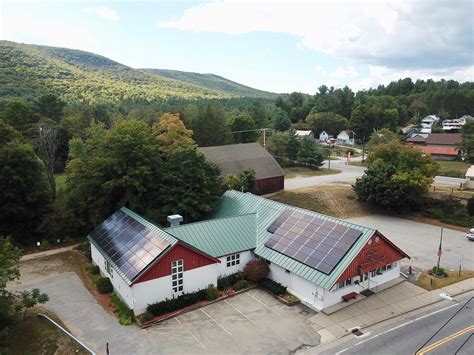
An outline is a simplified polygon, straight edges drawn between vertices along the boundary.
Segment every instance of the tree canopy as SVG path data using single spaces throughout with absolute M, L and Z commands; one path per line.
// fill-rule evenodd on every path
M 184 124 L 180 119 L 179 114 L 166 113 L 160 117 L 159 122 L 152 126 L 152 131 L 159 143 L 161 154 L 168 155 L 180 148 L 187 147 L 194 147 L 195 144 L 192 138 L 192 131 L 187 129 Z
M 358 178 L 353 188 L 359 200 L 372 203 L 387 210 L 399 212 L 419 209 L 428 191 L 428 188 L 437 172 L 438 166 L 430 156 L 426 156 L 420 151 L 410 146 L 402 144 L 396 141 L 392 141 L 388 143 L 379 145 L 374 148 L 369 155 L 369 166 L 362 178 Z
M 342 131 L 348 129 L 348 120 L 344 117 L 339 114 L 332 112 L 312 112 L 307 116 L 306 121 L 310 126 L 316 137 L 323 131 L 324 131 L 330 135 L 336 136 Z

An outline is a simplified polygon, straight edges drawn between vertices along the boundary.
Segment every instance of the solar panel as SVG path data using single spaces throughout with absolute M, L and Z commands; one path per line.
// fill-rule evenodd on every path
M 163 239 L 159 234 L 145 226 L 122 211 L 120 209 L 107 219 L 90 234 L 90 236 L 104 253 L 110 257 L 113 262 L 126 277 L 131 280 L 135 277 L 151 262 L 167 248 L 170 244 L 167 240 Z
M 294 211 L 287 209 L 278 216 L 266 230 L 274 234 L 264 245 L 326 274 L 330 274 L 347 252 L 357 240 L 363 232 L 331 221 L 326 221 L 318 217 L 303 213 L 299 211 Z

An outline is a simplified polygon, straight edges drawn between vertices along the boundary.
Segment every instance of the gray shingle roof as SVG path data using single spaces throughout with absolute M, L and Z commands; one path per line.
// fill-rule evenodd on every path
M 222 146 L 208 147 L 200 147 L 198 148 L 206 157 L 210 161 L 220 166 L 224 177 L 230 174 L 236 174 L 247 169 L 251 169 L 255 171 L 257 180 L 265 179 L 284 175 L 284 172 L 275 159 L 269 154 L 267 150 L 257 143 L 246 143 L 244 144 L 235 144 Z

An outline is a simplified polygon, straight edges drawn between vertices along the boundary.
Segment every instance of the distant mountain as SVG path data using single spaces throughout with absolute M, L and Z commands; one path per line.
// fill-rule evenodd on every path
M 238 83 L 214 74 L 204 74 L 174 70 L 160 69 L 141 69 L 144 71 L 164 77 L 182 81 L 196 85 L 233 94 L 237 96 L 252 97 L 265 97 L 276 96 L 276 94 L 272 94 L 268 92 L 255 89 Z
M 23 44 L 7 41 L 0 41 L 0 98 L 27 97 L 33 97 L 43 92 L 54 91 L 68 102 L 111 103 L 116 103 L 124 101 L 141 102 L 150 102 L 160 99 L 176 98 L 181 99 L 205 99 L 242 97 L 263 98 L 272 98 L 278 95 L 254 89 L 212 74 L 202 74 L 156 69 L 134 69 L 102 56 L 80 50 L 43 46 Z

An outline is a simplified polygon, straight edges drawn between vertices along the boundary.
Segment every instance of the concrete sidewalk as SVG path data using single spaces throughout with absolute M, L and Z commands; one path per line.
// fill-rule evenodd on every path
M 348 333 L 351 328 L 358 327 L 365 328 L 380 322 L 412 311 L 443 300 L 439 296 L 440 293 L 444 292 L 454 296 L 474 289 L 474 279 L 468 279 L 458 283 L 435 290 L 431 291 L 427 291 L 406 281 L 370 296 L 359 302 L 357 302 L 329 315 L 320 312 L 308 320 L 313 328 L 321 335 L 321 342 L 324 342 L 339 338 Z

